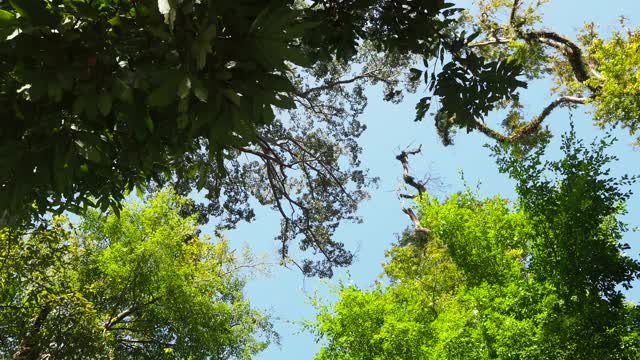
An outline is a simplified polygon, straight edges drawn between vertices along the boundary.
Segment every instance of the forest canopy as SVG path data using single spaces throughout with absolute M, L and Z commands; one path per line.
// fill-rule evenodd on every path
M 612 171 L 618 159 L 612 155 L 613 133 L 628 147 L 640 145 L 640 32 L 622 15 L 613 28 L 590 21 L 566 35 L 544 21 L 546 0 L 475 0 L 469 9 L 441 0 L 0 0 L 0 106 L 4 120 L 0 130 L 0 358 L 27 359 L 105 358 L 250 359 L 278 340 L 276 316 L 254 303 L 246 284 L 266 263 L 226 239 L 229 231 L 254 220 L 260 208 L 267 208 L 279 226 L 274 233 L 276 263 L 306 277 L 328 278 L 357 260 L 354 240 L 387 241 L 389 248 L 381 277 L 370 288 L 342 283 L 334 287 L 337 303 L 312 298 L 318 316 L 302 325 L 321 345 L 317 359 L 632 359 L 640 358 L 640 312 L 628 292 L 640 274 L 640 262 L 625 241 L 632 224 L 623 222 L 636 182 L 632 160 L 622 159 L 623 174 Z M 494 156 L 480 166 L 495 166 L 516 185 L 514 199 L 465 190 L 438 197 L 429 182 L 447 167 L 421 178 L 413 173 L 417 153 L 434 150 L 445 161 L 478 140 L 465 134 L 477 132 Z M 361 208 L 382 181 L 400 178 L 397 199 L 410 224 L 397 241 L 379 234 L 367 239 L 366 224 L 346 236 L 338 230 L 346 222 L 363 223 Z M 380 118 L 365 112 L 373 101 L 411 109 L 410 115 L 384 118 L 384 143 L 394 142 L 393 133 L 420 125 L 413 144 L 383 159 L 370 159 L 363 135 Z M 571 119 L 582 113 L 601 139 L 588 144 L 573 128 L 562 136 L 552 114 Z M 377 162 L 400 163 L 402 173 L 373 173 Z M 387 208 L 376 208 L 387 228 L 397 228 Z M 251 245 L 269 232 L 260 230 Z M 442 166 L 457 166 L 461 158 Z M 559 142 L 562 155 L 552 149 Z
M 544 146 L 524 157 L 513 157 L 508 147 L 496 147 L 497 163 L 516 181 L 519 198 L 512 203 L 502 197 L 480 198 L 469 189 L 452 195 L 441 201 L 425 193 L 416 201 L 422 232 L 407 231 L 398 243 L 389 250 L 381 282 L 369 289 L 341 284 L 334 289 L 340 299 L 332 305 L 315 298 L 317 318 L 305 324 L 323 345 L 315 359 L 637 359 L 640 354 L 639 307 L 625 300 L 622 289 L 628 289 L 640 272 L 640 263 L 625 253 L 630 247 L 621 241 L 627 226 L 620 220 L 633 180 L 626 177 L 614 178 L 607 175 L 607 168 L 614 159 L 605 153 L 609 140 L 586 145 L 572 132 L 562 138 L 563 159 L 543 162 Z
M 207 1 L 185 0 L 136 1 L 14 0 L 0 3 L 0 104 L 5 110 L 6 125 L 0 133 L 0 225 L 30 227 L 48 213 L 82 212 L 89 208 L 118 212 L 127 193 L 158 190 L 170 184 L 181 196 L 202 189 L 205 199 L 193 205 L 201 212 L 200 222 L 214 221 L 223 230 L 254 218 L 254 203 L 270 207 L 281 217 L 282 229 L 278 237 L 282 262 L 297 265 L 308 275 L 331 276 L 334 266 L 348 266 L 354 257 L 333 235 L 339 223 L 358 220 L 357 209 L 377 180 L 360 161 L 361 147 L 357 141 L 367 126 L 360 118 L 368 102 L 364 89 L 382 84 L 386 101 L 400 102 L 407 91 L 427 90 L 416 105 L 416 121 L 431 117 L 444 144 L 452 144 L 457 130 L 478 131 L 500 142 L 532 144 L 549 135 L 542 122 L 558 107 L 592 104 L 597 125 L 625 126 L 633 136 L 636 128 L 637 73 L 636 34 L 624 26 L 610 38 L 603 38 L 592 23 L 575 40 L 543 27 L 541 11 L 544 2 L 480 1 L 477 16 L 442 0 L 424 2 L 376 0 L 344 1 Z M 554 79 L 557 98 L 531 119 L 525 119 L 519 91 L 536 79 Z M 501 126 L 494 129 L 487 121 L 492 113 L 508 113 Z M 294 259 L 288 252 L 292 242 L 309 255 L 306 259 Z
M 73 223 L 64 217 L 52 218 L 47 227 L 25 234 L 10 234 L 4 229 L 0 235 L 0 254 L 3 260 L 0 283 L 0 357 L 17 359 L 122 358 L 145 359 L 173 358 L 246 359 L 265 348 L 270 342 L 277 339 L 266 314 L 252 307 L 242 293 L 247 277 L 247 269 L 260 270 L 261 263 L 248 253 L 241 255 L 230 249 L 224 239 L 215 241 L 199 235 L 195 214 L 185 217 L 180 214 L 188 200 L 165 190 L 144 203 L 129 203 L 118 216 L 89 211 L 79 222 Z

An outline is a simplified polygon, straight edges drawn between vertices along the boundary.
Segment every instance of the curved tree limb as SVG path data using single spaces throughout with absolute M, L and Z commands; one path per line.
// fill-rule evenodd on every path
M 588 67 L 585 63 L 582 57 L 582 49 L 569 39 L 555 32 L 543 30 L 533 30 L 535 31 L 520 32 L 520 36 L 526 41 L 536 41 L 550 46 L 560 51 L 565 57 L 571 66 L 575 77 L 579 82 L 584 83 L 590 79 L 587 69 Z M 593 92 L 596 89 L 590 88 Z
M 504 44 L 517 39 L 521 39 L 528 43 L 535 42 L 543 44 L 553 48 L 560 52 L 569 63 L 576 79 L 581 83 L 585 83 L 593 76 L 598 77 L 598 73 L 592 69 L 582 56 L 582 49 L 574 42 L 568 38 L 556 32 L 545 30 L 522 30 L 523 23 L 518 21 L 518 12 L 521 6 L 521 0 L 513 0 L 510 11 L 508 23 L 503 25 L 505 29 L 509 28 L 515 32 L 515 36 L 507 36 L 499 37 L 495 35 L 485 40 L 474 42 L 467 45 L 470 47 L 481 47 L 495 45 Z M 591 91 L 597 91 L 598 89 L 591 86 L 587 85 Z
M 587 104 L 588 98 L 575 97 L 571 96 L 561 96 L 553 101 L 544 108 L 542 112 L 527 123 L 514 131 L 510 135 L 505 135 L 489 127 L 479 120 L 475 122 L 477 129 L 484 134 L 500 142 L 512 142 L 523 138 L 531 134 L 537 130 L 545 119 L 549 116 L 552 111 L 559 106 L 569 104 Z
M 498 38 L 491 38 L 487 40 L 476 42 L 472 42 L 467 45 L 467 46 L 472 48 L 476 48 L 494 45 L 506 44 L 513 40 L 513 39 L 502 37 Z

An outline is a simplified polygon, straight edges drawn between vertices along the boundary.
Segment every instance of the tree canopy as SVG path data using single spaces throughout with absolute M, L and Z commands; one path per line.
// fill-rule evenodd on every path
M 466 61 L 454 71 L 449 70 L 454 62 L 444 65 L 440 74 L 433 73 L 432 77 L 438 76 L 439 81 L 426 81 L 438 96 L 441 106 L 434 114 L 436 126 L 445 144 L 451 144 L 456 130 L 478 131 L 500 142 L 534 142 L 549 134 L 543 124 L 552 111 L 561 106 L 573 107 L 589 104 L 594 123 L 602 128 L 625 127 L 633 137 L 638 129 L 638 89 L 639 59 L 637 54 L 638 32 L 629 28 L 623 15 L 620 19 L 620 27 L 607 38 L 599 30 L 597 24 L 586 22 L 575 39 L 545 27 L 543 12 L 546 1 L 498 0 L 478 0 L 479 14 L 464 13 L 459 19 L 458 27 L 472 34 L 461 46 L 460 52 L 451 54 L 463 53 L 468 59 L 485 58 L 484 65 L 470 65 Z M 528 102 L 522 98 L 520 89 L 534 80 L 549 80 L 554 84 L 549 90 L 556 98 L 528 120 L 522 107 Z M 492 110 L 506 110 L 507 114 L 499 125 L 494 127 L 486 120 Z M 418 105 L 418 119 L 422 119 L 432 97 L 424 97 Z M 490 65 L 495 67 L 482 77 L 474 69 L 483 68 Z M 491 101 L 474 104 L 476 97 L 488 97 Z M 509 91 L 495 92 L 505 86 Z M 415 69 L 419 75 L 423 70 Z
M 240 255 L 229 249 L 225 240 L 214 241 L 198 235 L 196 215 L 185 217 L 179 215 L 188 200 L 165 190 L 143 204 L 127 204 L 118 217 L 91 211 L 78 223 L 72 223 L 64 217 L 52 218 L 50 223 L 29 233 L 14 233 L 3 229 L 0 238 L 0 254 L 3 259 L 0 274 L 0 357 L 17 359 L 70 358 L 112 359 L 117 358 L 146 359 L 154 358 L 181 359 L 189 358 L 246 359 L 265 348 L 275 337 L 267 315 L 251 306 L 242 293 L 246 278 L 243 268 L 258 268 L 260 264 L 248 254 Z
M 513 156 L 511 147 L 496 148 L 499 166 L 516 180 L 519 199 L 513 204 L 500 197 L 480 199 L 469 190 L 451 195 L 442 202 L 426 194 L 417 200 L 422 232 L 406 232 L 401 241 L 388 252 L 389 260 L 384 267 L 384 285 L 380 282 L 371 289 L 360 289 L 341 284 L 336 290 L 340 298 L 332 307 L 316 299 L 317 319 L 306 324 L 324 344 L 316 359 L 495 359 L 637 359 L 640 350 L 637 306 L 626 302 L 621 290 L 628 287 L 640 272 L 640 263 L 624 253 L 629 246 L 620 242 L 626 227 L 618 218 L 623 211 L 631 179 L 609 177 L 607 167 L 613 159 L 604 152 L 609 141 L 596 142 L 589 148 L 573 132 L 563 137 L 564 158 L 557 161 L 542 161 L 543 147 L 527 155 Z
M 637 126 L 635 32 L 625 29 L 604 40 L 589 23 L 577 41 L 542 27 L 541 2 L 529 4 L 521 1 L 480 1 L 480 14 L 475 16 L 442 0 L 425 2 L 376 0 L 340 1 L 211 1 L 177 0 L 139 1 L 14 0 L 0 3 L 0 103 L 6 110 L 7 125 L 0 133 L 0 224 L 28 227 L 49 212 L 81 212 L 88 208 L 118 211 L 126 193 L 173 186 L 181 195 L 204 189 L 206 201 L 195 204 L 203 222 L 214 218 L 221 230 L 254 218 L 253 202 L 272 207 L 282 218 L 282 230 L 277 238 L 283 263 L 295 263 L 308 275 L 331 276 L 333 267 L 350 265 L 353 255 L 332 235 L 342 221 L 357 220 L 356 209 L 375 181 L 360 161 L 358 139 L 366 127 L 359 118 L 368 103 L 364 90 L 370 85 L 383 84 L 386 100 L 400 102 L 405 91 L 413 92 L 422 84 L 429 93 L 416 104 L 416 120 L 432 117 L 444 144 L 452 144 L 456 130 L 479 131 L 501 142 L 535 143 L 548 134 L 542 123 L 556 107 L 593 103 L 595 121 L 600 125 L 623 125 L 633 134 Z M 558 97 L 531 119 L 525 122 L 519 90 L 535 79 L 554 78 Z M 507 109 L 502 132 L 487 122 L 493 113 Z M 301 262 L 288 255 L 291 242 L 312 254 Z
M 333 228 L 342 220 L 352 218 L 369 181 L 358 165 L 359 148 L 355 142 L 364 127 L 355 120 L 365 102 L 360 91 L 350 97 L 337 86 L 367 80 L 397 83 L 387 69 L 375 69 L 354 79 L 339 79 L 364 40 L 376 52 L 415 53 L 438 48 L 440 32 L 448 26 L 451 4 L 438 1 L 415 4 L 377 0 L 347 2 L 328 0 L 310 4 L 288 0 L 258 1 L 205 1 L 183 0 L 138 1 L 14 0 L 0 3 L 0 103 L 6 111 L 7 125 L 1 132 L 0 218 L 5 225 L 30 224 L 47 212 L 82 211 L 88 207 L 117 211 L 127 191 L 144 191 L 150 185 L 172 182 L 186 195 L 194 188 L 207 190 L 208 203 L 202 204 L 203 214 L 223 219 L 224 228 L 253 217 L 252 209 L 246 206 L 248 196 L 273 207 L 283 215 L 282 256 L 286 258 L 289 239 L 303 236 L 301 246 L 323 254 L 324 263 L 305 262 L 304 271 L 330 275 L 330 264 L 349 264 L 351 256 L 318 227 Z M 297 117 L 276 119 L 277 111 L 292 110 L 298 105 L 301 110 Z M 257 161 L 237 161 L 242 153 Z M 290 215 L 286 205 L 297 209 L 297 215 Z M 345 157 L 352 166 L 337 165 Z M 347 97 L 346 104 L 330 100 Z M 255 183 L 270 185 L 267 191 Z
M 610 176 L 609 136 L 587 145 L 572 131 L 562 137 L 563 159 L 545 160 L 552 135 L 546 121 L 558 108 L 585 108 L 600 129 L 623 128 L 637 146 L 640 109 L 640 35 L 622 16 L 614 32 L 601 31 L 595 23 L 587 23 L 572 37 L 547 27 L 543 15 L 545 0 L 475 0 L 476 12 L 439 0 L 0 0 L 0 106 L 4 110 L 0 138 L 0 355 L 17 359 L 72 358 L 174 358 L 249 359 L 278 339 L 268 314 L 255 308 L 243 293 L 248 275 L 262 266 L 248 251 L 231 250 L 222 233 L 254 218 L 256 206 L 268 207 L 280 218 L 277 249 L 280 265 L 297 267 L 305 276 L 332 277 L 335 267 L 352 265 L 351 246 L 335 236 L 344 221 L 359 221 L 358 208 L 379 180 L 362 160 L 361 137 L 368 125 L 363 116 L 373 87 L 382 91 L 383 102 L 402 103 L 406 94 L 419 92 L 414 121 L 430 121 L 445 146 L 464 139 L 458 132 L 478 132 L 490 139 L 498 168 L 516 182 L 517 197 L 513 202 L 501 197 L 483 198 L 468 189 L 440 200 L 430 193 L 426 182 L 410 175 L 409 158 L 422 147 L 398 153 L 404 183 L 419 193 L 398 195 L 417 204 L 402 209 L 414 225 L 390 248 L 382 276 L 371 289 L 338 284 L 339 301 L 332 305 L 314 298 L 318 318 L 305 324 L 323 345 L 317 359 L 640 359 L 640 310 L 624 296 L 640 272 L 640 262 L 629 256 L 622 238 L 628 227 L 621 220 L 635 178 Z M 532 83 L 550 85 L 551 101 L 530 113 L 526 88 Z M 213 228 L 214 241 L 200 232 L 205 223 Z M 402 127 L 402 119 L 391 119 L 388 127 Z M 144 203 L 127 202 L 135 192 Z

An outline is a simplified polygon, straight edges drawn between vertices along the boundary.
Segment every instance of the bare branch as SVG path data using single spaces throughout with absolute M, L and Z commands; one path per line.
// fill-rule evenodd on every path
M 516 32 L 519 37 L 528 42 L 534 41 L 542 43 L 552 47 L 560 51 L 571 65 L 575 77 L 579 82 L 584 83 L 590 78 L 588 71 L 588 66 L 582 58 L 582 49 L 575 43 L 569 39 L 555 32 L 546 30 L 541 30 L 523 31 L 521 28 L 522 24 L 516 23 L 516 17 L 518 9 L 520 5 L 520 0 L 514 0 L 511 9 L 509 20 L 509 24 Z M 587 86 L 593 91 L 598 90 L 588 85 Z M 490 45 L 490 42 L 485 45 Z
M 417 154 L 421 152 L 421 145 L 412 150 L 407 150 L 403 151 L 395 158 L 400 161 L 403 167 L 403 179 L 406 184 L 411 186 L 418 190 L 420 197 L 422 193 L 426 192 L 426 188 L 423 183 L 416 181 L 414 177 L 409 174 L 408 160 L 408 156 Z M 411 208 L 403 207 L 401 211 L 408 215 L 414 226 L 415 232 L 426 236 L 426 235 L 430 234 L 431 230 L 422 226 L 420 223 L 419 219 Z M 401 197 L 407 198 L 410 195 L 402 194 Z
M 397 160 L 400 161 L 403 167 L 403 179 L 406 184 L 411 186 L 417 190 L 420 196 L 425 192 L 426 192 L 426 188 L 424 184 L 418 181 L 412 176 L 409 173 L 408 160 L 408 156 L 417 154 L 421 152 L 421 145 L 417 148 L 412 150 L 407 150 L 403 151 L 398 155 L 396 157 Z
M 137 311 L 158 301 L 160 298 L 159 296 L 152 299 L 148 302 L 137 306 L 132 306 L 119 313 L 119 314 L 109 320 L 104 326 L 104 330 L 107 331 L 111 330 L 113 326 L 121 322 L 125 319 L 132 314 Z
M 240 152 L 257 156 L 265 160 L 276 162 L 276 163 L 284 165 L 283 163 L 282 163 L 277 159 L 264 153 L 257 151 L 244 147 L 234 147 Z
M 472 42 L 468 44 L 468 47 L 474 48 L 475 47 L 483 47 L 487 46 L 505 44 L 506 44 L 513 40 L 509 38 L 492 38 L 494 39 L 490 39 L 482 41 L 476 42 Z
M 376 76 L 377 70 L 372 70 L 353 77 L 348 79 L 342 79 L 326 83 L 320 86 L 310 88 L 304 91 L 296 94 L 301 97 L 305 97 L 314 92 L 317 92 L 334 88 L 335 87 L 345 85 L 364 79 L 372 79 L 386 83 L 390 82 L 388 80 L 377 75 Z
M 169 343 L 156 340 L 152 340 L 144 339 L 140 340 L 130 339 L 120 339 L 117 341 L 121 342 L 133 344 L 157 344 L 162 345 L 168 347 L 173 347 L 176 345 L 173 343 Z
M 422 226 L 419 221 L 419 219 L 411 208 L 403 207 L 402 210 L 405 214 L 407 214 L 414 225 L 414 231 L 421 234 L 425 235 L 429 235 L 431 232 L 431 230 Z

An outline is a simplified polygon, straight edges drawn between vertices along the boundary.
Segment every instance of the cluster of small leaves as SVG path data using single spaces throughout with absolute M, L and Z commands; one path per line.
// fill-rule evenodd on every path
M 438 75 L 431 79 L 425 75 L 425 82 L 438 98 L 440 107 L 435 115 L 435 125 L 442 140 L 445 145 L 452 144 L 451 132 L 458 128 L 466 129 L 467 133 L 477 128 L 477 121 L 482 121 L 500 103 L 506 101 L 517 102 L 519 97 L 517 92 L 518 88 L 527 88 L 527 83 L 518 79 L 521 75 L 522 69 L 517 63 L 504 60 L 489 61 L 471 52 L 467 52 L 464 57 L 454 57 L 454 60 L 444 65 Z M 416 105 L 417 115 L 417 120 L 422 120 L 429 108 L 430 97 L 425 97 Z
M 521 153 L 518 148 L 496 147 L 499 163 L 518 183 L 519 200 L 512 206 L 502 198 L 480 199 L 470 191 L 454 194 L 442 202 L 427 196 L 418 199 L 422 227 L 430 230 L 427 236 L 417 237 L 407 232 L 401 243 L 390 250 L 383 274 L 391 283 L 364 290 L 341 284 L 336 290 L 341 297 L 333 307 L 315 298 L 318 318 L 305 324 L 324 344 L 316 359 L 356 358 L 449 359 L 530 359 L 534 358 L 575 359 L 636 359 L 640 353 L 637 306 L 625 303 L 620 287 L 628 287 L 640 272 L 640 264 L 623 253 L 627 246 L 619 243 L 627 227 L 617 219 L 629 194 L 622 189 L 629 186 L 631 178 L 611 178 L 606 167 L 615 159 L 603 152 L 611 143 L 605 140 L 585 147 L 572 131 L 563 140 L 564 159 L 557 161 L 542 162 L 543 150 Z
M 341 60 L 349 60 L 360 51 L 359 43 L 366 40 L 374 44 L 376 51 L 436 55 L 442 31 L 454 22 L 452 16 L 459 10 L 452 8 L 454 4 L 441 0 L 422 2 L 407 0 L 394 1 L 384 0 L 317 0 L 312 8 L 317 10 L 311 18 L 321 24 L 312 30 L 305 39 L 305 44 L 318 58 L 325 59 L 334 55 Z
M 506 155 L 510 148 L 496 146 L 498 164 L 501 170 L 509 173 L 516 179 L 520 205 L 527 214 L 537 219 L 534 230 L 544 236 L 532 245 L 535 255 L 531 265 L 541 274 L 545 274 L 558 290 L 574 294 L 586 291 L 583 295 L 604 297 L 613 302 L 619 302 L 622 295 L 616 286 L 621 285 L 628 289 L 640 269 L 639 264 L 621 251 L 629 249 L 629 245 L 618 243 L 628 228 L 614 217 L 624 212 L 624 203 L 631 197 L 631 191 L 624 191 L 636 181 L 636 177 L 625 175 L 618 178 L 611 177 L 608 164 L 618 159 L 604 152 L 614 141 L 609 137 L 595 142 L 586 147 L 583 140 L 578 139 L 573 129 L 563 136 L 561 149 L 565 155 L 562 160 L 542 162 L 546 142 L 531 154 L 523 154 L 517 151 L 518 156 Z M 545 175 L 549 172 L 556 174 L 559 180 L 550 179 Z M 571 288 L 563 290 L 561 283 Z M 573 253 L 575 257 L 564 256 Z
M 523 73 L 529 80 L 538 79 L 548 73 L 555 64 L 551 66 L 551 60 L 555 59 L 544 46 L 538 43 L 529 41 L 519 38 L 519 34 L 536 29 L 543 22 L 543 15 L 540 9 L 550 0 L 532 1 L 519 1 L 516 11 L 512 13 L 514 0 L 479 0 L 477 3 L 480 16 L 473 16 L 467 11 L 460 20 L 473 32 L 478 32 L 482 34 L 475 43 L 469 44 L 482 56 L 492 60 L 505 59 L 516 62 L 523 68 Z
M 0 356 L 29 359 L 44 358 L 153 358 L 182 359 L 187 358 L 246 359 L 265 348 L 274 335 L 266 315 L 251 307 L 242 294 L 245 279 L 240 270 L 244 267 L 259 267 L 251 257 L 242 258 L 229 249 L 225 241 L 212 242 L 195 234 L 197 229 L 194 216 L 182 217 L 180 211 L 188 201 L 169 192 L 162 192 L 144 204 L 130 204 L 122 210 L 120 218 L 91 211 L 76 225 L 61 217 L 53 219 L 50 224 L 28 234 L 15 233 L 3 228 L 0 239 L 0 253 L 3 259 L 0 277 Z
M 625 36 L 619 32 L 615 32 L 609 40 L 594 39 L 588 50 L 589 55 L 598 65 L 597 69 L 601 77 L 595 77 L 590 80 L 590 85 L 599 89 L 593 100 L 594 110 L 593 114 L 597 124 L 602 127 L 606 125 L 620 125 L 628 130 L 631 135 L 635 135 L 640 126 L 640 34 L 634 32 Z M 640 138 L 636 138 L 635 143 L 640 145 Z

